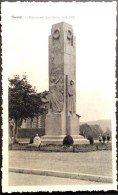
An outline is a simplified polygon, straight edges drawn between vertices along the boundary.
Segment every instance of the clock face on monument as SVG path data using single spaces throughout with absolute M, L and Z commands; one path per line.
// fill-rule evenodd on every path
M 53 32 L 53 38 L 55 39 L 59 39 L 60 35 L 60 31 L 57 27 Z

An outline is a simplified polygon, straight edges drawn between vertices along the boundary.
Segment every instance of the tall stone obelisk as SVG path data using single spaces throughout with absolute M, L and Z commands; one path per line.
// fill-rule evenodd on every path
M 45 144 L 57 144 L 61 145 L 63 144 L 63 140 L 66 135 L 70 135 L 73 137 L 74 143 L 74 144 L 85 143 L 86 141 L 83 137 L 79 135 L 79 118 L 76 114 L 76 42 L 74 34 L 73 36 L 73 31 L 72 26 L 64 22 L 59 23 L 55 24 L 52 27 L 51 34 L 49 37 L 49 111 L 46 117 L 46 127 L 45 131 L 46 133 L 44 137 L 42 139 L 42 143 Z

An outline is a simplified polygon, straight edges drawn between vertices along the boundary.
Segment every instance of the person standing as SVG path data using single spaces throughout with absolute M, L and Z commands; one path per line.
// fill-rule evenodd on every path
M 110 136 L 111 135 L 107 134 L 107 144 L 110 140 Z
M 102 138 L 101 133 L 98 138 L 99 142 L 101 143 L 102 142 Z
M 106 136 L 104 134 L 102 137 L 103 142 L 104 144 L 106 140 Z

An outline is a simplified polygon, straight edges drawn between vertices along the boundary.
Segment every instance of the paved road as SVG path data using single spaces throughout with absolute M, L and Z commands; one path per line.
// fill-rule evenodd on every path
M 75 185 L 96 184 L 100 185 L 100 183 L 98 182 L 87 181 L 74 179 L 64 178 L 54 177 L 50 176 L 34 175 L 29 174 L 15 173 L 10 172 L 9 175 L 9 185 L 12 186 L 23 186 L 27 185 L 28 186 L 34 186 L 51 185 Z

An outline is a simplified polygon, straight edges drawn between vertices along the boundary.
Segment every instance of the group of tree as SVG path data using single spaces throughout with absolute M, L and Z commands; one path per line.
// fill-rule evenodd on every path
M 80 135 L 81 135 L 88 139 L 89 137 L 93 137 L 94 139 L 98 139 L 98 136 L 101 134 L 103 134 L 103 132 L 102 128 L 98 125 L 97 124 L 93 125 L 89 125 L 86 123 L 81 125 L 80 126 Z
M 93 125 L 88 125 L 87 123 L 83 123 L 85 124 L 80 125 L 80 135 L 81 135 L 93 142 L 92 140 L 97 139 L 98 139 L 98 138 L 100 135 L 104 137 L 107 137 L 108 134 L 111 138 L 111 131 L 107 128 L 105 132 L 103 132 L 102 127 L 101 129 L 100 125 L 97 124 Z
M 30 85 L 27 79 L 27 76 L 24 74 L 21 78 L 19 75 L 15 75 L 12 79 L 10 77 L 9 80 L 9 86 L 8 90 L 9 100 L 9 118 L 14 120 L 15 125 L 14 136 L 14 143 L 16 140 L 16 138 L 19 125 L 22 123 L 23 119 L 32 118 L 36 115 L 40 114 L 38 113 L 42 114 L 45 112 L 45 108 L 42 107 L 41 95 L 36 92 L 35 88 Z

